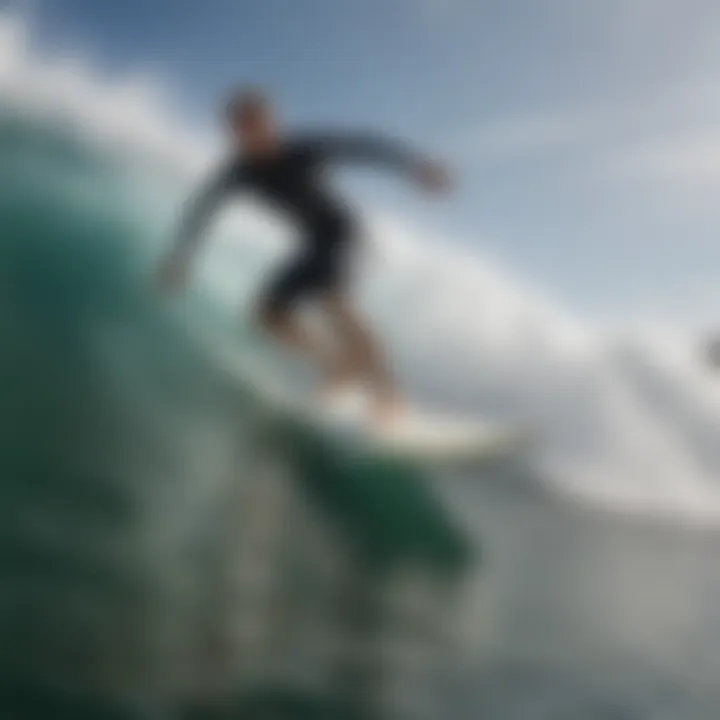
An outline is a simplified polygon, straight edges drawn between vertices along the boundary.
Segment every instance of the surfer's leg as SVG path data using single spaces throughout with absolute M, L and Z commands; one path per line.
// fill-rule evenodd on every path
M 350 301 L 349 287 L 357 246 L 352 226 L 341 224 L 336 228 L 331 227 L 313 239 L 311 256 L 312 276 L 307 288 L 310 293 L 317 296 L 320 306 L 329 322 L 338 350 L 326 376 L 325 391 L 331 394 L 351 382 L 365 381 L 370 383 L 376 402 L 378 417 L 384 420 L 395 414 L 400 404 L 394 376 L 383 349 L 369 325 Z
M 362 379 L 370 382 L 377 402 L 377 412 L 382 420 L 395 415 L 401 403 L 396 381 L 386 354 L 367 321 L 361 315 L 342 291 L 335 290 L 325 294 L 323 301 L 324 309 L 343 348 L 339 368 L 335 371 L 339 377 L 350 379 Z
M 330 372 L 330 368 L 336 366 L 335 354 L 321 336 L 299 320 L 295 311 L 298 301 L 305 292 L 312 275 L 312 268 L 304 257 L 291 263 L 281 270 L 262 295 L 256 314 L 258 324 L 269 334 L 290 348 L 310 358 L 325 372 Z
M 258 315 L 259 323 L 265 331 L 290 348 L 308 356 L 322 366 L 329 366 L 334 363 L 319 337 L 306 327 L 289 311 L 268 311 L 264 309 Z

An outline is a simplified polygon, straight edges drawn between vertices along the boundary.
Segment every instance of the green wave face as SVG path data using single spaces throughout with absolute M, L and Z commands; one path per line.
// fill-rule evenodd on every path
M 336 581 L 317 559 L 329 544 L 337 566 L 360 568 L 372 591 L 384 583 L 388 570 L 410 565 L 456 573 L 468 559 L 465 543 L 415 469 L 359 460 L 319 434 L 269 417 L 248 391 L 222 375 L 191 339 L 193 323 L 212 324 L 227 334 L 222 313 L 190 299 L 182 306 L 189 323 L 178 324 L 146 282 L 158 231 L 129 201 L 134 180 L 128 168 L 72 132 L 4 113 L 0 122 L 0 229 L 0 587 L 0 659 L 27 683 L 45 681 L 96 692 L 181 691 L 189 668 L 199 679 L 234 669 L 245 650 L 229 630 L 250 617 L 262 625 L 272 602 L 250 603 L 236 577 L 245 562 L 273 571 L 273 594 L 282 599 L 298 596 L 300 586 L 332 588 Z M 264 516 L 270 540 L 258 541 L 250 526 Z M 303 583 L 287 568 L 302 567 Z M 318 603 L 306 611 L 324 617 Z

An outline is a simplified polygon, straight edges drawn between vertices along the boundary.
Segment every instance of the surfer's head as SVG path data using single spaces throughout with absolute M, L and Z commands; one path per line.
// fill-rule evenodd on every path
M 231 95 L 225 107 L 225 114 L 234 138 L 243 150 L 251 154 L 266 152 L 273 149 L 277 144 L 278 138 L 278 130 L 274 107 L 270 97 L 260 89 L 254 88 L 248 88 L 236 92 Z

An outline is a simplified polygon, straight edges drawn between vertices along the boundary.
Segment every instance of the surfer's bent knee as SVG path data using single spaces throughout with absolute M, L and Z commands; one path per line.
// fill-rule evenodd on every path
M 273 304 L 267 303 L 261 303 L 255 313 L 255 322 L 261 328 L 267 331 L 273 331 L 288 324 L 290 317 L 289 309 L 284 307 L 279 307 Z

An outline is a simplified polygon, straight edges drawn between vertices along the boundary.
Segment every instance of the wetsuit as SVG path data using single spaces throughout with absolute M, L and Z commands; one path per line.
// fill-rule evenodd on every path
M 323 169 L 333 161 L 373 162 L 388 165 L 400 171 L 414 174 L 423 160 L 401 145 L 366 136 L 318 136 L 286 140 L 274 155 L 260 158 L 236 157 L 229 162 L 191 204 L 182 228 L 180 248 L 188 251 L 195 244 L 201 230 L 218 204 L 230 194 L 242 190 L 250 190 L 284 213 L 300 230 L 300 252 L 271 281 L 261 300 L 261 308 L 271 312 L 286 311 L 300 298 L 343 288 L 349 255 L 356 232 L 356 222 L 352 211 L 327 188 L 323 176 Z

